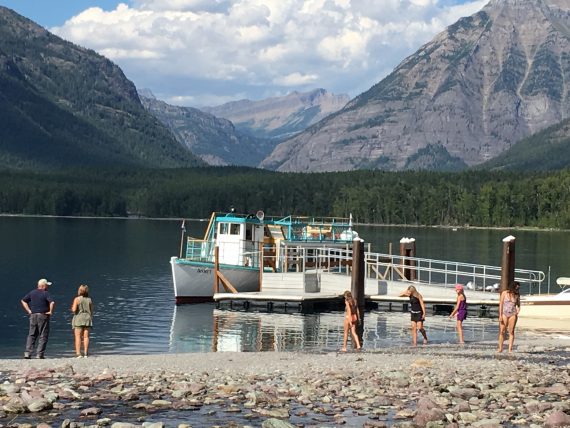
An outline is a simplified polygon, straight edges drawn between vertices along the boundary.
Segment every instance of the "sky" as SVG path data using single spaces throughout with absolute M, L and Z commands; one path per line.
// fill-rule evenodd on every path
M 385 77 L 405 58 L 461 17 L 471 15 L 481 9 L 489 0 L 122 0 L 0 0 L 0 5 L 8 7 L 29 18 L 66 40 L 94 50 L 118 64 L 139 89 L 150 89 L 156 97 L 174 105 L 189 106 L 214 106 L 241 99 L 257 100 L 320 88 L 336 94 L 348 94 L 351 98 L 365 91 Z

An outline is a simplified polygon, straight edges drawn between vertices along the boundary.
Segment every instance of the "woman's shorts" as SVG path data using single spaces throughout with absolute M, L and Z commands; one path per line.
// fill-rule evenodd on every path
M 423 320 L 423 316 L 422 312 L 416 312 L 418 313 L 412 312 L 411 313 L 411 321 L 414 322 L 419 322 Z

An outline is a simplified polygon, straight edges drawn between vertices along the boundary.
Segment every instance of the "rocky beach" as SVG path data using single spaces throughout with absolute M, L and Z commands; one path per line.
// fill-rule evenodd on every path
M 544 427 L 570 426 L 570 340 L 562 338 L 520 340 L 513 355 L 496 353 L 494 342 L 468 344 L 463 347 L 455 345 L 431 345 L 416 348 L 399 347 L 376 351 L 337 353 L 198 353 L 192 354 L 95 356 L 80 359 L 62 358 L 39 360 L 0 360 L 0 427 L 55 427 L 70 428 L 108 426 L 115 428 L 172 426 L 181 428 L 206 426 L 235 427 L 257 426 L 270 427 L 394 426 L 399 427 Z

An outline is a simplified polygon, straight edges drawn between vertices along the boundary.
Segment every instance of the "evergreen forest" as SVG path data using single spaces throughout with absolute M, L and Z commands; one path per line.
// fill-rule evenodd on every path
M 364 170 L 348 172 L 303 174 L 299 173 L 281 173 L 242 167 L 204 167 L 179 169 L 82 169 L 51 172 L 0 170 L 0 214 L 76 216 L 125 216 L 175 218 L 206 218 L 214 211 L 226 211 L 233 207 L 239 213 L 254 213 L 261 209 L 268 215 L 348 216 L 351 212 L 357 223 L 502 227 L 570 228 L 570 171 L 521 173 L 492 171 L 436 172 L 419 171 L 393 172 Z

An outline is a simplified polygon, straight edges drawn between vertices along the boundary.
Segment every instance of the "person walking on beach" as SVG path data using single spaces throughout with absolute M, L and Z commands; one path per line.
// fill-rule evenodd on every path
M 420 331 L 423 337 L 423 343 L 424 345 L 428 343 L 428 338 L 424 326 L 426 311 L 422 295 L 418 292 L 414 286 L 409 286 L 406 290 L 401 293 L 399 297 L 409 297 L 411 309 L 411 323 L 412 345 L 417 346 L 417 331 Z
M 499 304 L 499 336 L 498 351 L 500 354 L 503 350 L 505 331 L 507 330 L 509 335 L 508 346 L 508 352 L 512 353 L 515 336 L 515 329 L 520 309 L 520 294 L 519 290 L 520 286 L 520 282 L 514 282 L 509 284 L 509 288 L 501 293 Z
M 50 318 L 54 311 L 55 303 L 47 290 L 52 283 L 44 279 L 40 279 L 37 284 L 37 288 L 31 291 L 22 298 L 21 303 L 24 309 L 29 314 L 29 329 L 24 356 L 28 360 L 32 355 L 36 346 L 36 342 L 38 342 L 36 353 L 37 358 L 43 359 L 47 345 L 49 336 Z
M 460 344 L 464 344 L 464 337 L 462 325 L 467 316 L 467 303 L 463 285 L 459 284 L 455 284 L 455 289 L 457 294 L 457 298 L 455 307 L 451 314 L 450 313 L 450 318 L 456 317 L 456 324 L 457 332 Z
M 78 289 L 77 297 L 74 298 L 71 309 L 74 315 L 72 321 L 72 327 L 74 331 L 75 347 L 76 358 L 81 358 L 81 344 L 83 344 L 83 357 L 87 358 L 89 345 L 89 334 L 92 324 L 93 305 L 92 300 L 89 296 L 89 289 L 87 285 L 80 285 Z
M 343 339 L 343 343 L 342 352 L 346 352 L 347 348 L 348 334 L 350 329 L 353 343 L 358 351 L 361 347 L 360 342 L 356 331 L 356 327 L 359 321 L 360 317 L 358 306 L 356 301 L 353 297 L 350 291 L 344 291 L 345 305 L 344 330 Z

